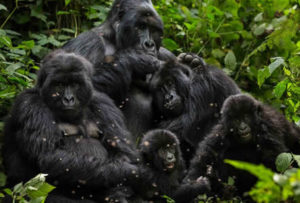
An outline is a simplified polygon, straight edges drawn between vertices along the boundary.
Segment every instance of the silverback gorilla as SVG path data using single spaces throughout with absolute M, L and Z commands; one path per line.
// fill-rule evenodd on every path
M 137 152 L 131 144 L 133 142 L 129 133 L 126 129 L 121 112 L 107 95 L 94 91 L 91 80 L 92 71 L 92 65 L 84 58 L 75 54 L 57 50 L 46 57 L 39 72 L 37 85 L 33 88 L 26 90 L 18 96 L 5 126 L 4 162 L 10 186 L 22 181 L 26 181 L 38 173 L 49 173 L 47 180 L 58 187 L 49 196 L 47 202 L 75 202 L 83 199 L 87 202 L 94 200 L 104 202 L 105 191 L 121 183 L 126 179 L 130 179 L 133 170 L 137 170 L 135 163 L 137 159 Z
M 96 90 L 108 94 L 122 110 L 126 116 L 126 120 L 128 128 L 135 136 L 139 136 L 151 128 L 152 118 L 151 99 L 145 79 L 147 75 L 153 73 L 159 68 L 160 60 L 175 59 L 176 57 L 170 52 L 165 49 L 160 47 L 163 33 L 163 24 L 159 16 L 153 7 L 151 0 L 115 0 L 109 13 L 102 25 L 84 33 L 66 43 L 63 47 L 63 49 L 76 53 L 85 57 L 94 65 L 95 71 L 93 78 L 93 83 Z
M 274 109 L 262 103 L 247 95 L 241 94 L 231 96 L 225 100 L 222 109 L 222 114 L 220 122 L 215 126 L 207 137 L 200 143 L 195 156 L 192 161 L 190 169 L 185 181 L 193 180 L 200 176 L 207 176 L 210 180 L 214 194 L 225 195 L 228 191 L 223 182 L 227 182 L 228 177 L 232 176 L 236 177 L 235 184 L 238 194 L 241 195 L 252 187 L 255 182 L 255 177 L 244 171 L 238 170 L 228 165 L 224 164 L 224 159 L 240 160 L 257 164 L 263 164 L 271 169 L 275 170 L 275 160 L 278 154 L 290 151 L 294 153 L 299 153 L 300 145 L 300 129 L 286 119 L 285 116 L 278 112 Z

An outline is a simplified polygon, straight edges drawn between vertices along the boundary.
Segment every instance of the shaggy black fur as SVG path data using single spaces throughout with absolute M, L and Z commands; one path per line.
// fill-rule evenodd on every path
M 196 179 L 200 176 L 205 176 L 209 177 L 214 191 L 221 195 L 225 195 L 228 188 L 224 187 L 223 182 L 227 182 L 228 177 L 232 176 L 236 177 L 235 181 L 235 185 L 238 190 L 238 194 L 241 195 L 251 187 L 255 183 L 256 179 L 248 173 L 243 171 L 237 170 L 223 163 L 223 159 L 228 159 L 239 160 L 257 164 L 263 164 L 271 169 L 275 170 L 275 159 L 277 155 L 283 152 L 291 151 L 295 153 L 299 153 L 300 135 L 300 129 L 286 120 L 282 114 L 247 95 L 241 94 L 228 97 L 222 106 L 222 114 L 220 122 L 215 126 L 207 137 L 200 143 L 195 156 L 192 161 L 189 172 L 184 182 L 192 181 Z
M 195 55 L 187 55 L 198 61 L 197 66 L 189 64 L 192 68 L 175 61 L 168 62 L 160 70 L 155 73 L 150 81 L 150 89 L 153 95 L 153 107 L 158 128 L 168 129 L 177 135 L 181 143 L 181 148 L 184 159 L 188 163 L 194 154 L 194 150 L 198 144 L 217 122 L 219 118 L 220 109 L 224 101 L 228 96 L 239 93 L 239 89 L 232 79 L 227 76 L 223 71 L 215 67 L 204 64 L 201 59 Z M 186 62 L 185 59 L 181 60 L 182 62 Z
M 44 173 L 49 174 L 47 181 L 57 186 L 47 202 L 65 202 L 67 198 L 71 202 L 77 200 L 86 199 L 102 201 L 107 188 L 113 187 L 127 179 L 132 179 L 132 170 L 137 170 L 135 163 L 138 157 L 129 133 L 126 129 L 121 111 L 114 105 L 112 100 L 105 94 L 95 92 L 90 78 L 92 74 L 92 65 L 84 57 L 58 50 L 46 57 L 38 74 L 38 83 L 34 88 L 26 90 L 18 96 L 5 126 L 4 160 L 9 186 L 13 185 L 21 181 L 26 181 L 38 173 Z

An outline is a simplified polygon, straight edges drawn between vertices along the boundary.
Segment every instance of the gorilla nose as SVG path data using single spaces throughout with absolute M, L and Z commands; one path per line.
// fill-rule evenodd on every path
M 155 47 L 155 44 L 153 40 L 148 40 L 144 41 L 144 46 L 147 50 L 154 51 Z
M 73 96 L 65 96 L 63 99 L 63 104 L 66 106 L 73 106 L 75 104 L 75 100 Z
M 175 157 L 174 156 L 173 154 L 169 153 L 168 153 L 167 157 L 167 161 L 169 161 L 169 162 L 173 161 Z
M 168 94 L 166 95 L 165 96 L 165 101 L 168 102 L 172 101 L 174 97 L 172 94 Z

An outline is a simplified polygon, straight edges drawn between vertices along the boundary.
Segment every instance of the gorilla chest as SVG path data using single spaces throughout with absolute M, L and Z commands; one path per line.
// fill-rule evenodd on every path
M 152 96 L 147 92 L 143 92 L 141 89 L 137 88 L 132 88 L 129 95 L 128 102 L 124 109 L 124 114 L 126 118 L 126 123 L 128 128 L 134 136 L 136 138 L 146 131 L 150 129 L 151 129 L 153 115 L 152 114 Z

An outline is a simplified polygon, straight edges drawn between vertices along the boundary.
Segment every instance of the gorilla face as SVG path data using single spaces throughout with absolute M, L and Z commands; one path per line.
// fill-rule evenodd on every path
M 117 47 L 121 49 L 132 47 L 138 50 L 142 50 L 151 55 L 156 56 L 158 51 L 161 44 L 161 40 L 163 33 L 163 24 L 159 16 L 153 7 L 151 1 L 141 0 L 139 1 L 122 1 L 119 5 L 119 20 L 114 24 L 114 28 L 116 33 L 116 39 Z
M 156 163 L 160 163 L 161 164 L 156 164 L 163 170 L 169 172 L 173 171 L 176 165 L 176 149 L 174 145 L 173 146 L 174 142 L 172 145 L 168 145 L 161 147 L 158 151 L 156 159 Z
M 239 95 L 230 96 L 224 103 L 221 111 L 224 115 L 223 122 L 225 122 L 230 135 L 233 135 L 233 139 L 240 143 L 249 143 L 255 141 L 255 132 L 253 132 L 253 129 L 256 129 L 258 118 L 257 116 L 259 112 L 259 107 L 256 101 L 247 95 L 239 94 Z
M 182 165 L 182 159 L 180 150 L 179 146 L 179 142 L 175 134 L 167 130 L 158 129 L 147 132 L 144 136 L 140 146 L 142 154 L 145 159 L 146 163 L 148 162 L 152 167 L 161 172 L 169 173 L 174 171 Z
M 163 68 L 155 73 L 150 81 L 150 89 L 153 94 L 153 98 L 154 108 L 160 112 L 164 117 L 175 117 L 181 115 L 184 109 L 185 104 L 184 103 L 187 99 L 189 95 L 189 86 L 191 83 L 191 79 L 192 73 L 189 68 L 181 64 L 166 63 Z
M 61 53 L 54 54 L 46 59 L 39 73 L 41 78 L 38 82 L 38 84 L 41 88 L 41 94 L 45 102 L 57 116 L 63 119 L 67 120 L 72 119 L 81 113 L 83 109 L 87 106 L 92 96 L 92 84 L 90 80 L 90 73 L 91 67 L 90 63 L 83 58 L 73 54 Z

